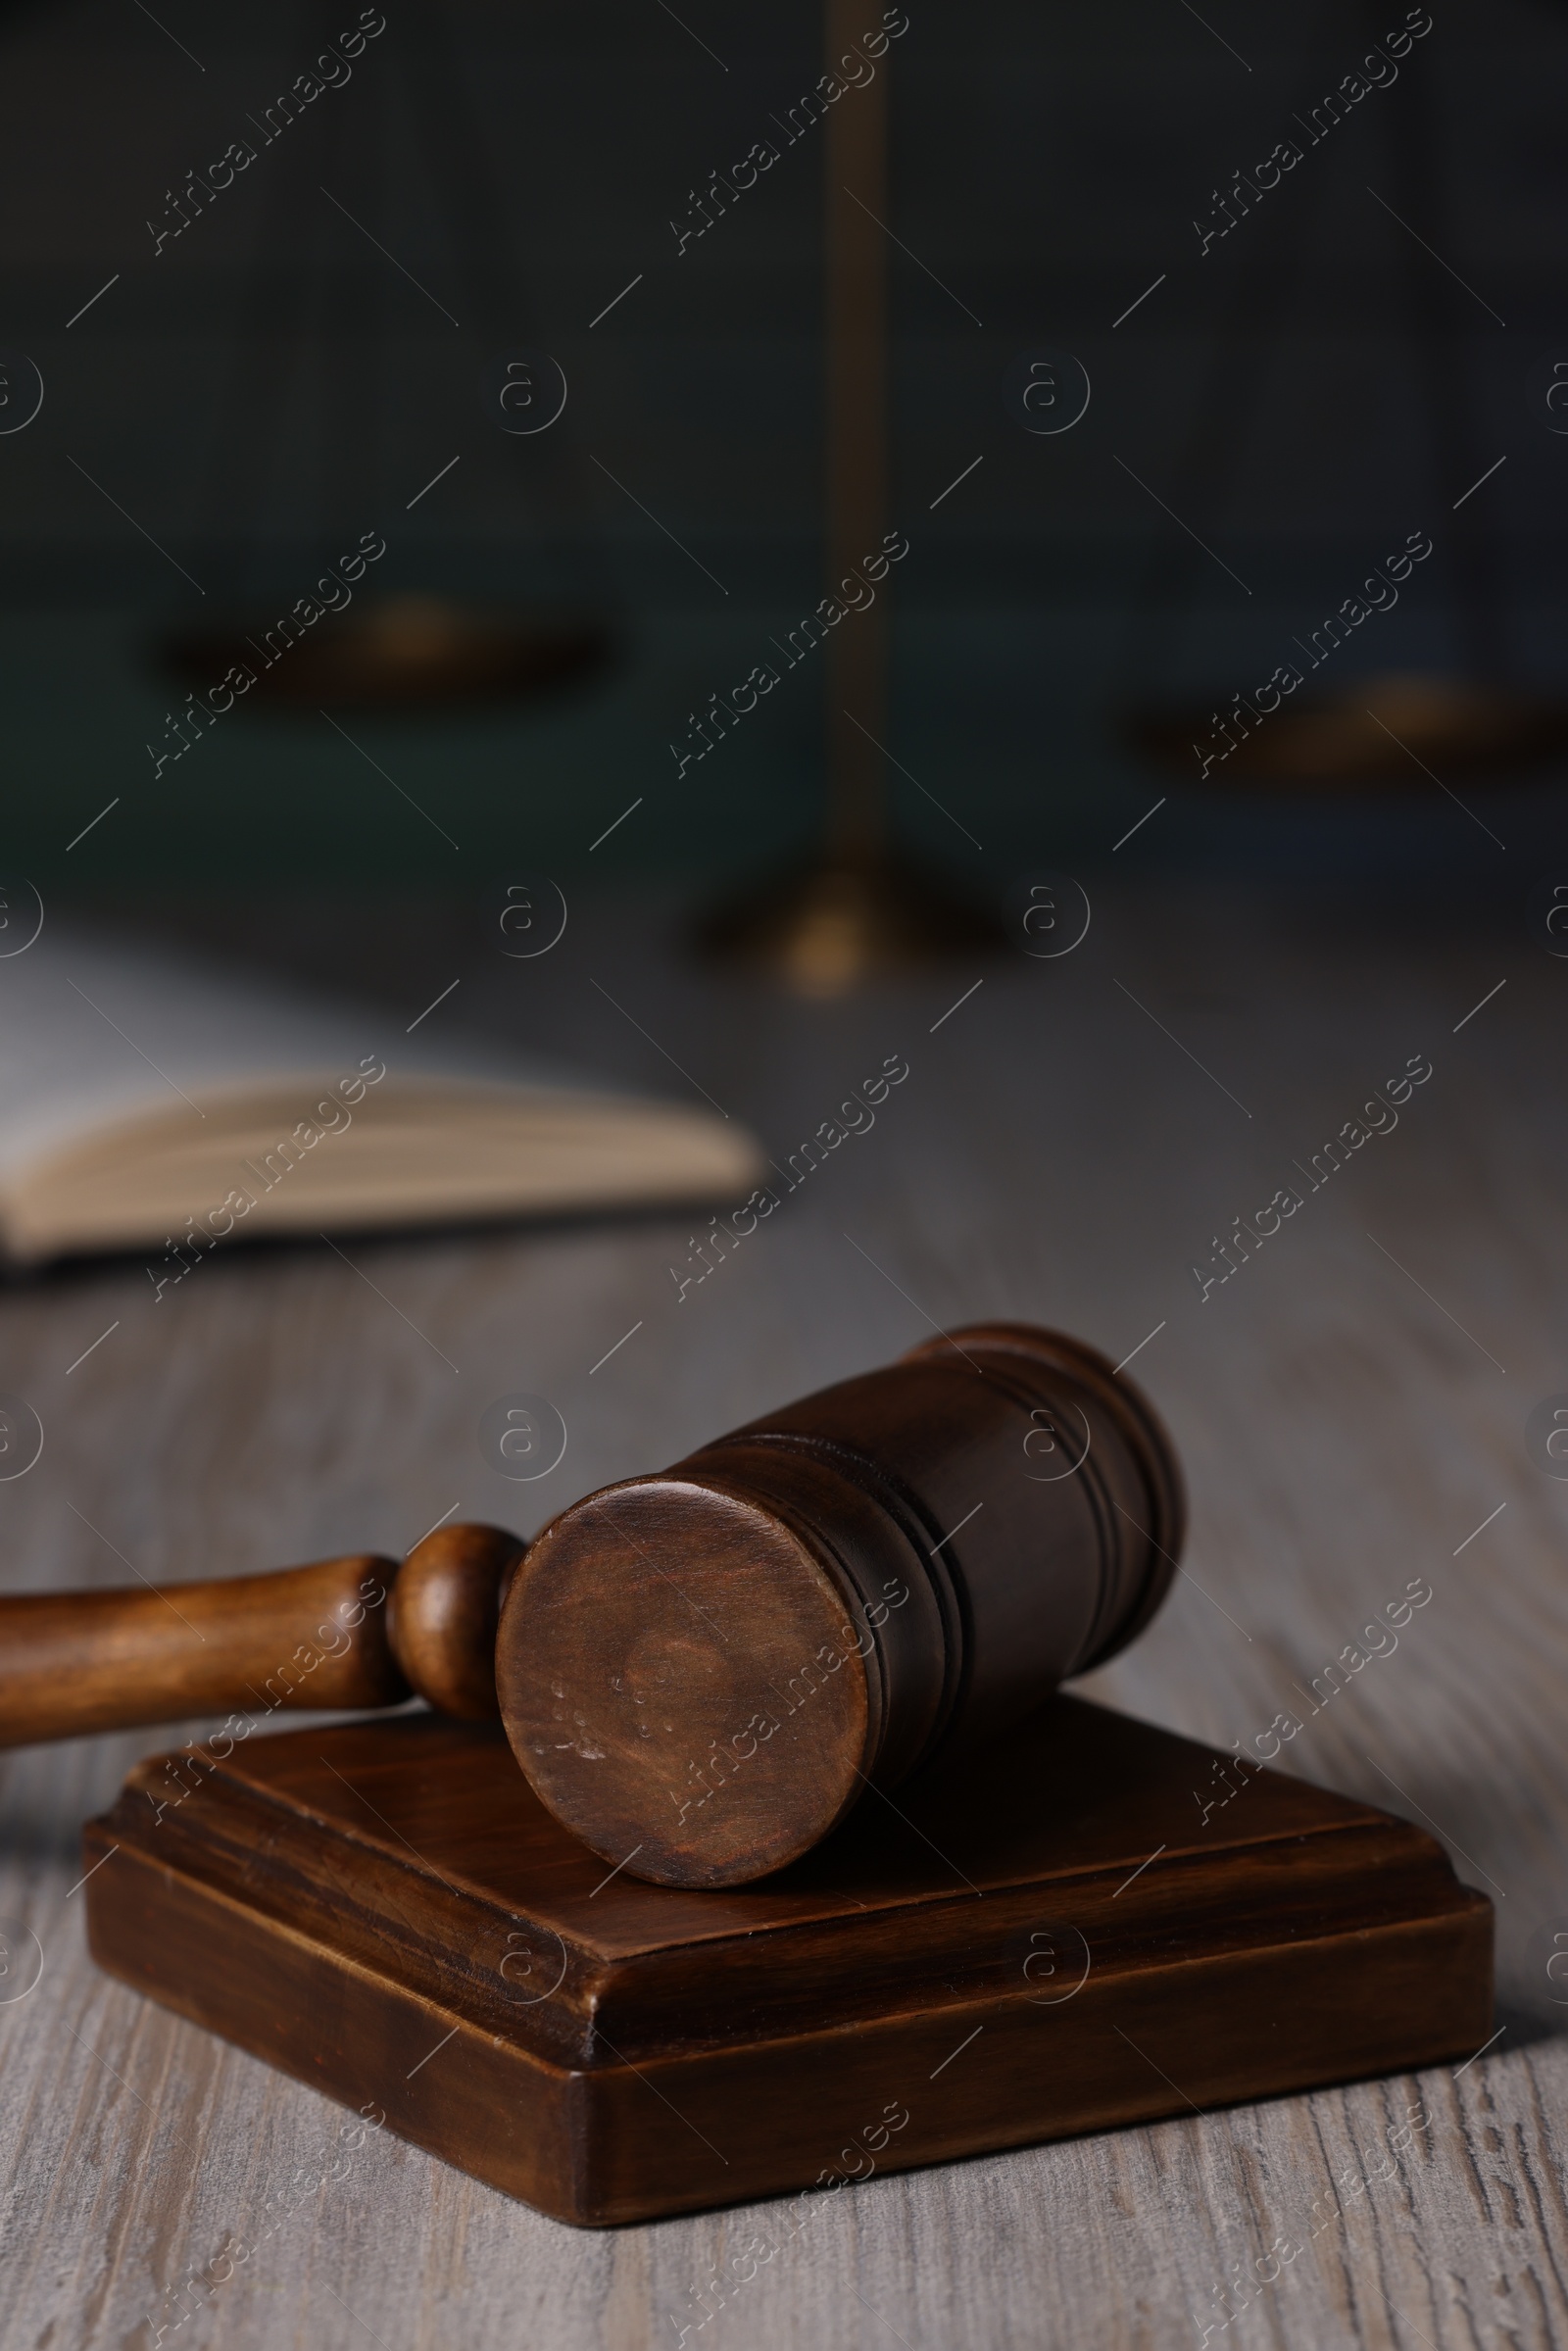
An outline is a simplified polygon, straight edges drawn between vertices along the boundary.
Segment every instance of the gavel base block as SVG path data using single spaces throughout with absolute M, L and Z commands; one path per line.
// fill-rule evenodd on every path
M 568 2223 L 603 2226 L 807 2190 L 789 2229 L 850 2179 L 1468 2057 L 1492 2031 L 1492 1905 L 1459 1884 L 1430 1837 L 1368 1806 L 1233 1760 L 1080 1700 L 1061 1698 L 956 1779 L 868 1797 L 827 1844 L 767 1883 L 691 1894 L 612 1873 L 540 1808 L 498 1733 L 418 1714 L 254 1739 L 171 1801 L 176 1783 L 154 1757 L 85 1834 L 90 1946 L 102 1967 L 141 1991 L 478 2178 Z

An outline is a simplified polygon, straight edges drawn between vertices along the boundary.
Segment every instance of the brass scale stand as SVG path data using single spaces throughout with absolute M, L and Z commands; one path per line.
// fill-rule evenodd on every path
M 871 607 L 847 618 L 822 646 L 826 669 L 827 825 L 823 850 L 803 868 L 710 915 L 698 934 L 709 951 L 759 964 L 804 995 L 833 996 L 875 974 L 955 954 L 994 950 L 998 925 L 894 854 L 889 837 L 885 742 L 888 723 L 889 602 L 885 588 Z M 874 79 L 831 108 L 824 122 L 826 485 L 827 582 L 830 588 L 881 540 L 889 525 L 887 428 L 889 409 L 887 238 L 879 222 L 888 217 L 887 77 L 890 56 L 883 57 Z M 863 0 L 826 0 L 828 67 L 864 28 Z

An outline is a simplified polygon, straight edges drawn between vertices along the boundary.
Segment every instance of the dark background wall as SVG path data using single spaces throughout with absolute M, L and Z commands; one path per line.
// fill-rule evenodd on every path
M 418 97 L 438 87 L 422 1 L 386 0 L 386 25 L 353 69 L 156 259 L 147 222 L 284 88 L 358 8 L 273 10 L 79 0 L 0 18 L 1 348 L 30 354 L 46 384 L 36 422 L 0 440 L 0 759 L 7 856 L 41 881 L 469 880 L 520 850 L 553 869 L 708 871 L 764 863 L 809 833 L 820 784 L 820 673 L 802 666 L 722 751 L 677 782 L 668 745 L 693 705 L 736 681 L 820 594 L 820 130 L 801 140 L 712 232 L 678 256 L 671 226 L 714 167 L 724 172 L 819 73 L 820 20 L 798 0 L 683 0 L 679 23 L 656 0 L 454 9 L 466 109 L 423 127 Z M 985 846 L 981 856 L 899 777 L 898 824 L 913 846 L 989 880 L 1030 857 L 1100 857 L 1169 783 L 1118 746 L 1114 713 L 1154 687 L 1221 696 L 1258 681 L 1411 530 L 1437 546 L 1395 612 L 1368 624 L 1339 658 L 1342 675 L 1464 660 L 1457 565 L 1468 525 L 1506 661 L 1520 678 L 1568 691 L 1561 581 L 1568 454 L 1526 390 L 1532 365 L 1568 343 L 1561 283 L 1568 203 L 1568 13 L 1538 0 L 1432 0 L 1433 28 L 1402 67 L 1206 256 L 1193 225 L 1405 11 L 1116 0 L 1081 7 L 908 3 L 909 28 L 889 53 L 893 119 L 894 511 L 912 547 L 897 580 L 893 751 Z M 177 698 L 147 661 L 154 637 L 239 601 L 273 611 L 372 523 L 389 541 L 380 584 L 498 600 L 588 599 L 615 616 L 624 652 L 606 680 L 546 705 L 441 721 L 354 723 L 365 751 L 462 846 L 458 854 L 320 719 L 235 714 L 156 782 L 145 747 Z M 1482 835 L 1432 786 L 1337 808 L 1169 784 L 1171 801 L 1120 859 L 1492 874 Z M 475 386 L 485 362 L 517 345 L 554 352 L 571 387 L 559 427 L 510 439 L 486 422 Z M 1077 353 L 1094 386 L 1083 423 L 1054 439 L 1022 433 L 1000 395 L 1008 362 L 1041 347 Z M 1519 888 L 1559 842 L 1555 775 L 1487 797 Z M 590 859 L 589 844 L 639 794 L 645 804 Z M 1457 514 L 1452 502 L 1499 455 L 1508 461 Z M 414 277 L 414 284 L 321 192 L 324 185 Z M 1458 280 L 1395 221 L 1399 211 Z

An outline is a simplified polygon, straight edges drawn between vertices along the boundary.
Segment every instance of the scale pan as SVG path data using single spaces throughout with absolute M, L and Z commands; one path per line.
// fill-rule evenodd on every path
M 284 648 L 275 612 L 247 630 L 237 623 L 178 632 L 163 641 L 164 663 L 197 689 L 218 686 L 234 663 L 250 670 L 256 682 L 246 695 L 273 708 L 335 705 L 404 709 L 542 696 L 588 676 L 608 662 L 614 642 L 608 624 L 593 615 L 548 608 L 533 612 L 492 612 L 426 596 L 403 595 L 378 600 L 340 616 L 328 615 Z
M 1434 772 L 1498 780 L 1568 748 L 1568 704 L 1476 681 L 1433 675 L 1393 674 L 1369 677 L 1335 696 L 1286 704 L 1261 716 L 1250 734 L 1237 737 L 1234 748 L 1200 776 L 1203 752 L 1226 739 L 1215 728 L 1217 706 L 1150 707 L 1130 717 L 1126 733 L 1134 748 L 1197 783 L 1279 791 L 1318 790 L 1347 792 L 1425 785 Z

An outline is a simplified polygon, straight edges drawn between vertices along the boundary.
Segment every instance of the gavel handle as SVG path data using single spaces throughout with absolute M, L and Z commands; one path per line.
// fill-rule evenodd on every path
M 398 1704 L 416 1691 L 447 1712 L 471 1718 L 494 1714 L 494 1634 L 500 1600 L 523 1545 L 503 1530 L 460 1523 L 427 1537 L 402 1565 L 376 1554 L 357 1554 L 263 1575 L 155 1587 L 0 1597 L 0 1747 L 216 1714 L 240 1713 L 255 1721 L 277 1708 L 373 1708 Z
M 389 1644 L 386 1603 L 399 1570 L 392 1560 L 366 1553 L 259 1576 L 141 1589 L 73 1592 L 0 1598 L 0 1747 L 230 1711 L 256 1716 L 278 1706 L 357 1707 L 393 1705 L 411 1693 Z

